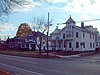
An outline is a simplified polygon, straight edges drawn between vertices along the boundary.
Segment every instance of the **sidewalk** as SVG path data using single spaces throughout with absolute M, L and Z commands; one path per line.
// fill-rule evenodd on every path
M 76 54 L 78 55 L 68 55 L 68 56 L 56 55 L 57 56 L 61 58 L 67 58 L 76 57 L 80 57 L 80 55 Z
M 86 52 L 88 53 L 83 53 L 71 55 L 65 55 L 67 56 L 63 55 L 65 56 L 61 55 L 56 55 L 57 57 L 64 58 L 77 58 L 87 56 L 96 55 L 94 54 L 99 54 L 99 52 Z

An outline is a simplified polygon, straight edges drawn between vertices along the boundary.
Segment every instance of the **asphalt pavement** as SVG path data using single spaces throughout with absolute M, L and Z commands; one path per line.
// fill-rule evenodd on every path
M 5 55 L 0 54 L 0 69 L 4 69 L 14 74 L 15 75 L 100 75 L 100 54 L 95 55 L 91 56 L 84 57 L 74 58 L 68 58 L 64 59 L 60 58 L 54 59 L 41 59 L 33 58 L 21 57 L 17 56 Z

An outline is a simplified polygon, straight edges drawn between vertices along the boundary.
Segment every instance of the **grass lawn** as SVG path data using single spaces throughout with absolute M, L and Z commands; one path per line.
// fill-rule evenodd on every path
M 41 51 L 41 55 L 39 55 L 39 50 L 32 51 L 28 51 L 16 50 L 0 50 L 0 54 L 5 54 L 9 55 L 22 56 L 27 57 L 40 58 L 56 58 L 58 57 L 54 55 L 50 56 L 52 55 L 47 56 L 46 53 L 46 51 Z
M 88 56 L 89 55 L 97 54 L 100 53 L 100 52 L 91 52 L 91 51 L 90 52 L 66 52 L 66 51 L 65 52 L 59 52 L 59 51 L 55 53 L 55 52 L 52 52 L 50 51 L 49 53 L 49 56 L 46 55 L 46 51 L 41 51 L 41 55 L 39 55 L 39 50 L 34 50 L 34 51 L 22 51 L 22 50 L 0 50 L 0 54 L 15 55 L 16 56 L 32 57 L 32 58 L 59 58 L 56 55 L 68 56 L 68 55 L 83 54 L 82 56 Z M 51 53 L 50 52 L 51 52 Z
M 19 56 L 23 55 L 21 56 L 33 55 L 38 55 L 39 53 L 39 51 L 28 51 L 16 50 L 2 50 L 1 49 L 0 54 L 2 54 L 15 55 L 21 55 Z

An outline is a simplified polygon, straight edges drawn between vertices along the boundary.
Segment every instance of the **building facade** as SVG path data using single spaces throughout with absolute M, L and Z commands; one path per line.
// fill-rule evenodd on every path
M 74 51 L 94 51 L 97 49 L 95 48 L 99 48 L 100 46 L 100 42 L 99 44 L 100 38 L 98 37 L 100 37 L 99 33 L 98 33 L 96 28 L 92 28 L 94 27 L 90 25 L 88 26 L 84 26 L 84 22 L 81 22 L 81 26 L 79 27 L 80 26 L 76 26 L 76 22 L 71 18 L 71 15 L 69 18 L 65 23 L 65 27 L 62 29 L 58 29 L 58 27 L 55 28 L 57 29 L 53 30 L 55 31 L 51 33 L 51 43 L 52 45 L 51 46 L 53 51 L 53 49 L 58 50 Z M 96 44 L 97 42 L 97 46 Z
M 7 48 L 12 49 L 21 49 L 21 46 L 24 41 L 25 43 L 25 37 L 21 37 L 17 36 L 18 37 L 10 38 L 8 36 L 8 38 L 6 42 Z
M 7 48 L 14 49 L 28 50 L 39 50 L 41 47 L 41 50 L 47 50 L 47 35 L 44 34 L 40 32 L 37 32 L 33 31 L 33 32 L 26 36 L 17 36 L 13 38 L 8 38 L 6 42 L 7 46 Z M 49 44 L 49 50 L 51 48 Z
M 45 50 L 46 46 L 46 37 L 47 39 L 46 35 L 40 32 L 34 32 L 34 31 L 31 33 L 27 36 L 26 35 L 25 41 L 26 42 L 22 43 L 21 48 L 25 48 L 24 49 L 28 48 L 30 50 L 39 50 L 41 44 L 41 49 L 44 50 Z

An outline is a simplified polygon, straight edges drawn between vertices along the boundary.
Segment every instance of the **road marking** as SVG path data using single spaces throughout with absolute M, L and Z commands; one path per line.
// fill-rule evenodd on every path
M 31 71 L 24 69 L 17 67 L 9 65 L 2 63 L 0 63 L 2 65 L 14 68 L 25 71 L 33 74 L 40 75 L 45 75 L 43 74 Z
M 0 57 L 1 58 L 5 59 L 16 60 L 17 61 L 29 63 L 33 64 L 37 64 L 37 62 L 26 61 L 24 60 L 16 59 L 4 57 Z

